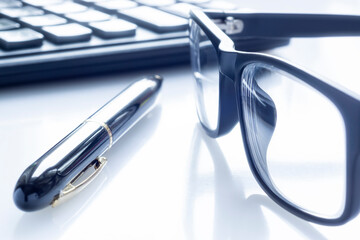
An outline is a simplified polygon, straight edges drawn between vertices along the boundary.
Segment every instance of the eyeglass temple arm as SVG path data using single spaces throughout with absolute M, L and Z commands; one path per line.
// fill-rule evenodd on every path
M 244 29 L 240 33 L 232 35 L 232 37 L 242 36 L 261 37 L 274 37 L 278 38 L 301 37 L 341 36 L 360 36 L 360 16 L 352 15 L 342 15 L 320 14 L 284 14 L 262 13 L 227 13 L 226 16 L 231 16 L 242 21 Z

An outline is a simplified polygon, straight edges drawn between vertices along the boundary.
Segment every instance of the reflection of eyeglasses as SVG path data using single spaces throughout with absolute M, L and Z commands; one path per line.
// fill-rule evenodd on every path
M 212 224 L 213 239 L 235 239 L 241 236 L 246 239 L 266 239 L 267 229 L 271 220 L 265 217 L 264 209 L 283 221 L 309 239 L 323 240 L 327 238 L 315 228 L 312 224 L 297 217 L 282 209 L 267 197 L 257 193 L 246 194 L 249 186 L 243 185 L 242 177 L 240 178 L 234 177 L 226 158 L 216 140 L 206 135 L 201 126 L 197 123 L 192 137 L 189 177 L 188 181 L 190 184 L 187 190 L 186 213 L 185 217 L 186 239 L 201 239 L 197 236 L 202 236 L 202 232 L 208 234 L 209 226 L 206 222 Z M 194 220 L 196 215 L 199 211 L 204 212 L 203 205 L 212 206 L 205 210 L 208 214 L 200 214 L 195 222 Z M 204 166 L 212 166 L 213 175 L 202 171 Z M 209 189 L 209 181 L 213 184 L 213 191 L 203 191 L 203 189 Z M 213 199 L 214 201 L 209 205 L 208 201 Z M 202 224 L 193 224 L 200 221 Z
M 360 17 L 340 15 L 290 14 L 258 14 L 227 12 L 204 12 L 194 9 L 191 13 L 190 28 L 191 56 L 193 70 L 196 81 L 198 114 L 202 125 L 208 134 L 213 137 L 221 136 L 231 130 L 239 120 L 243 136 L 243 140 L 250 166 L 257 180 L 266 193 L 281 206 L 301 218 L 321 224 L 334 225 L 342 224 L 356 216 L 360 209 L 360 97 L 330 82 L 326 82 L 283 60 L 273 56 L 255 51 L 268 49 L 287 44 L 290 37 L 331 36 L 345 36 L 360 35 Z

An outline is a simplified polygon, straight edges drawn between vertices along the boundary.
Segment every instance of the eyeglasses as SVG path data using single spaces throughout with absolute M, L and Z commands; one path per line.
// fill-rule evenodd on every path
M 325 225 L 336 225 L 343 224 L 358 214 L 360 205 L 360 98 L 354 94 L 329 81 L 325 81 L 286 61 L 272 55 L 256 52 L 288 44 L 290 37 L 339 36 L 360 35 L 360 17 L 343 15 L 289 14 L 254 14 L 247 13 L 193 10 L 191 13 L 190 26 L 191 57 L 193 72 L 196 82 L 198 116 L 203 127 L 211 137 L 218 137 L 230 131 L 239 121 L 243 137 L 243 141 L 250 167 L 256 179 L 268 196 L 288 211 L 306 220 Z

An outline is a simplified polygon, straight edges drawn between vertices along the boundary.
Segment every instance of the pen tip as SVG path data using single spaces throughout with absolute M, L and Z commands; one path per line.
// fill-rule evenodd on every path
M 155 82 L 156 82 L 157 89 L 159 89 L 161 86 L 163 81 L 163 77 L 159 75 L 152 75 L 146 78 L 150 80 L 151 80 Z
M 150 77 L 149 78 L 156 81 L 160 84 L 162 83 L 163 79 L 163 77 L 159 75 L 153 75 Z
M 159 75 L 153 75 L 153 79 L 154 78 L 157 80 L 161 80 L 159 81 L 163 80 L 163 77 Z

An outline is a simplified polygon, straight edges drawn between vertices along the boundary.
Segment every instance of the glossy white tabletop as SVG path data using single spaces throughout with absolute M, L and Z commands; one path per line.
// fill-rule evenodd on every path
M 330 227 L 310 223 L 290 214 L 272 201 L 260 188 L 248 167 L 239 126 L 235 127 L 228 135 L 214 140 L 205 135 L 199 126 L 195 106 L 192 75 L 188 65 L 97 77 L 0 89 L 0 131 L 2 140 L 0 146 L 0 193 L 0 239 L 201 239 L 360 239 L 360 216 L 342 226 Z M 103 172 L 82 192 L 69 201 L 55 208 L 50 207 L 37 212 L 25 213 L 16 208 L 11 197 L 15 184 L 22 171 L 85 119 L 131 82 L 149 74 L 160 74 L 165 78 L 157 107 L 116 143 L 106 155 L 109 161 Z M 360 62 L 360 38 L 295 39 L 290 46 L 277 49 L 275 53 L 332 80 L 336 81 L 360 94 L 360 75 L 357 69 Z M 360 11 L 360 3 L 353 1 L 317 1 L 313 7 L 308 6 L 302 1 L 277 1 L 275 6 L 268 1 L 245 1 L 249 8 L 273 11 L 353 13 Z

